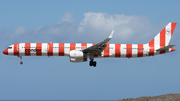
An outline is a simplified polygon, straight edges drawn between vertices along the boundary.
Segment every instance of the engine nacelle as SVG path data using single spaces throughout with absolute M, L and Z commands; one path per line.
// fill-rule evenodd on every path
M 78 63 L 79 62 L 83 62 L 87 61 L 87 56 L 81 51 L 77 50 L 74 50 L 70 51 L 70 56 L 69 54 L 70 60 L 70 62 L 74 62 Z

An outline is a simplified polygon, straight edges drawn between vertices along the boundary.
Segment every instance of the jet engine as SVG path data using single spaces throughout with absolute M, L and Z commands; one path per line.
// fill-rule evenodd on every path
M 81 51 L 79 50 L 74 50 L 70 51 L 70 56 L 69 54 L 70 62 L 76 62 L 74 63 L 83 62 L 87 61 L 87 55 Z

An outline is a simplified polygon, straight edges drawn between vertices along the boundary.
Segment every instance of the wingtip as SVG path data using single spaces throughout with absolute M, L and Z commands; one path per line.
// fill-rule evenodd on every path
M 112 31 L 108 38 L 112 38 L 114 31 L 113 29 Z
M 111 33 L 112 33 L 113 35 L 114 31 L 113 29 Z

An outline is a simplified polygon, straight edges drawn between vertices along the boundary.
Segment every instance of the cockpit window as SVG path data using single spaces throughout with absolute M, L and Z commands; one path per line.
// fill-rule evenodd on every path
M 12 47 L 8 47 L 7 49 L 12 49 Z

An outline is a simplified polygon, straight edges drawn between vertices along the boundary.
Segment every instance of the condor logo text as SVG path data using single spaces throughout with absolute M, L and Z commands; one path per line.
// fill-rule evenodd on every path
M 25 52 L 41 52 L 41 49 L 25 49 Z

